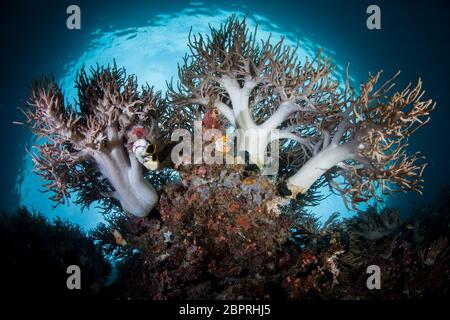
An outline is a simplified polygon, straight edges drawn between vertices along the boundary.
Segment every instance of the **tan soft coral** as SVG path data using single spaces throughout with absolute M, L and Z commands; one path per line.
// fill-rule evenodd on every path
M 239 134 L 237 141 L 237 154 L 248 152 L 249 160 L 261 167 L 266 163 L 267 151 L 279 148 L 271 142 L 281 140 L 281 158 L 289 158 L 292 174 L 287 180 L 287 186 L 293 195 L 304 194 L 319 180 L 325 180 L 332 189 L 340 193 L 353 205 L 375 198 L 380 199 L 379 194 L 412 190 L 420 191 L 425 163 L 420 155 L 407 153 L 407 138 L 428 121 L 435 104 L 431 99 L 425 99 L 421 80 L 400 91 L 392 93 L 394 77 L 377 86 L 382 72 L 369 76 L 368 80 L 357 89 L 351 85 L 348 70 L 345 81 L 339 82 L 334 74 L 335 66 L 330 59 L 319 52 L 314 59 L 299 60 L 297 49 L 287 46 L 283 40 L 273 44 L 270 38 L 259 41 L 256 31 L 249 28 L 245 19 L 232 16 L 218 28 L 212 28 L 209 35 L 191 35 L 189 41 L 189 52 L 179 70 L 179 87 L 169 86 L 169 97 L 172 103 L 174 117 L 169 121 L 174 127 L 193 126 L 193 121 L 204 112 L 213 109 L 217 110 L 222 121 Z
M 89 76 L 83 69 L 78 75 L 76 85 L 78 92 L 78 103 L 76 107 L 66 105 L 63 94 L 53 79 L 46 79 L 35 84 L 28 106 L 24 112 L 33 132 L 44 142 L 34 147 L 33 160 L 36 171 L 44 181 L 43 186 L 54 194 L 49 198 L 58 204 L 64 203 L 72 191 L 76 191 L 78 195 L 77 203 L 87 206 L 98 199 L 106 211 L 117 205 L 127 212 L 137 216 L 146 216 L 156 204 L 159 197 L 154 188 L 144 177 L 144 168 L 130 150 L 130 146 L 136 138 L 133 134 L 133 128 L 138 127 L 145 134 L 144 138 L 154 143 L 158 143 L 158 130 L 157 117 L 165 106 L 158 93 L 148 86 L 139 91 L 135 77 L 126 75 L 124 69 L 113 67 L 93 69 Z

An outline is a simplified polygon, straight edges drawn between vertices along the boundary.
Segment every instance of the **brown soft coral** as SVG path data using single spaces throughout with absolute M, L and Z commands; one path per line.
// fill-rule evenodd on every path
M 76 85 L 78 93 L 77 106 L 66 105 L 63 94 L 53 79 L 46 79 L 35 84 L 28 106 L 24 112 L 27 119 L 27 123 L 38 138 L 42 138 L 43 143 L 32 147 L 35 151 L 32 155 L 36 173 L 41 177 L 45 189 L 52 192 L 50 199 L 59 204 L 65 203 L 71 192 L 77 192 L 77 203 L 86 206 L 99 200 L 106 212 L 119 205 L 123 210 L 136 216 L 147 216 L 156 204 L 159 197 L 154 188 L 144 177 L 144 168 L 133 153 L 129 150 L 136 137 L 144 138 L 153 143 L 159 144 L 158 117 L 165 108 L 165 103 L 158 92 L 154 92 L 152 87 L 145 86 L 139 91 L 136 77 L 126 75 L 125 70 L 115 66 L 111 67 L 92 69 L 89 75 L 83 69 L 77 74 Z

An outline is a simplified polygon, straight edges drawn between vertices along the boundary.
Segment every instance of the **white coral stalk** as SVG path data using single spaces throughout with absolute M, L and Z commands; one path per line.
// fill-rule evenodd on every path
M 146 86 L 138 93 L 135 77 L 126 77 L 123 69 L 114 67 L 94 70 L 91 76 L 87 76 L 83 69 L 80 73 L 77 80 L 80 110 L 76 111 L 64 105 L 64 99 L 60 90 L 53 80 L 45 80 L 41 83 L 36 83 L 30 102 L 30 107 L 25 113 L 34 133 L 46 139 L 46 143 L 35 147 L 37 151 L 33 155 L 35 170 L 41 177 L 44 182 L 43 186 L 54 194 L 49 198 L 59 204 L 65 202 L 72 190 L 78 194 L 77 203 L 87 206 L 95 201 L 100 201 L 106 211 L 119 204 L 124 211 L 136 216 L 142 217 L 148 215 L 158 202 L 158 195 L 152 185 L 144 178 L 143 165 L 137 160 L 130 147 L 137 139 L 142 138 L 156 144 L 159 140 L 155 116 L 165 106 L 158 93 Z
M 239 130 L 243 130 L 244 139 L 238 143 L 238 151 L 248 151 L 252 162 L 261 166 L 264 162 L 269 143 L 274 139 L 286 139 L 287 143 L 281 144 L 288 166 L 298 170 L 286 183 L 294 194 L 307 192 L 315 182 L 324 177 L 331 187 L 355 204 L 377 196 L 377 189 L 383 193 L 412 190 L 420 191 L 422 173 L 425 165 L 417 154 L 409 155 L 405 152 L 406 138 L 418 128 L 426 123 L 434 104 L 431 100 L 421 101 L 423 94 L 420 80 L 415 88 L 410 87 L 389 97 L 389 91 L 394 85 L 391 78 L 375 90 L 380 74 L 369 75 L 369 80 L 361 86 L 360 95 L 356 94 L 349 81 L 348 69 L 346 83 L 339 83 L 332 74 L 334 67 L 330 60 L 319 52 L 314 60 L 299 61 L 296 50 L 285 46 L 282 40 L 275 44 L 270 43 L 270 39 L 260 42 L 256 38 L 256 28 L 253 33 L 247 28 L 246 21 L 233 16 L 217 29 L 211 28 L 211 34 L 206 37 L 202 35 L 190 36 L 189 48 L 192 55 L 186 58 L 179 70 L 180 82 L 177 90 L 170 84 L 169 94 L 177 115 L 192 114 L 198 117 L 207 109 L 216 108 L 226 121 Z M 171 126 L 182 126 L 191 120 L 184 117 L 174 117 L 169 121 Z M 277 137 L 270 137 L 272 130 L 279 130 Z M 339 176 L 344 179 L 333 179 Z

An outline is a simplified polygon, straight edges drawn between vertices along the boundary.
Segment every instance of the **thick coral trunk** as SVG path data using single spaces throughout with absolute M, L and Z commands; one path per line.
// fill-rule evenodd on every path
M 133 155 L 128 156 L 125 152 L 124 148 L 120 146 L 116 146 L 110 150 L 97 153 L 94 157 L 102 175 L 107 178 L 114 189 L 113 196 L 119 200 L 124 211 L 139 217 L 143 217 L 149 214 L 158 201 L 158 197 L 157 193 L 151 184 L 144 179 L 141 165 Z
M 341 145 L 331 144 L 306 162 L 297 173 L 290 177 L 287 181 L 287 185 L 294 196 L 298 194 L 307 192 L 312 185 L 325 173 L 330 169 L 339 163 L 346 160 L 352 159 L 354 154 L 347 145 Z
M 248 152 L 251 163 L 255 164 L 261 167 L 265 164 L 265 158 L 267 151 L 267 147 L 270 141 L 268 132 L 269 131 L 255 128 L 253 129 L 240 129 L 236 132 L 238 135 L 238 141 L 237 150 L 239 155 L 241 155 L 245 152 Z

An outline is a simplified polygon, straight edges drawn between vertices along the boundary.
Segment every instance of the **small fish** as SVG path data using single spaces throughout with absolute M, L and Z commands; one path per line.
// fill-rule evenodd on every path
M 410 230 L 414 229 L 414 226 L 410 224 L 406 225 L 405 227 Z
M 140 139 L 135 141 L 132 147 L 132 151 L 135 155 L 139 162 L 144 165 L 147 169 L 151 171 L 159 169 L 159 162 L 158 158 L 157 145 L 150 143 L 144 139 Z

